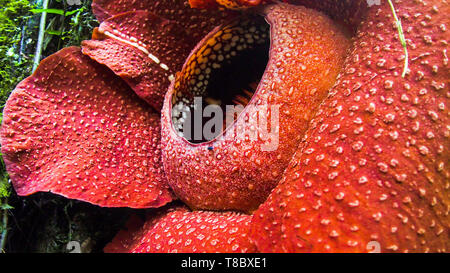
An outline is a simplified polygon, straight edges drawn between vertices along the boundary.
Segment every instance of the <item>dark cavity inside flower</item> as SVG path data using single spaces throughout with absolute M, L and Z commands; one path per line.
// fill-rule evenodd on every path
M 227 106 L 240 106 L 245 107 L 251 99 L 264 72 L 269 58 L 270 40 L 270 27 L 262 16 L 254 15 L 242 18 L 222 27 L 218 27 L 200 42 L 188 59 L 180 76 L 175 83 L 174 92 L 172 99 L 172 122 L 177 133 L 192 143 L 199 143 L 211 140 L 225 130 L 227 125 Z M 217 106 L 223 114 L 219 117 L 211 117 L 223 121 L 214 125 L 220 128 L 214 128 L 212 138 L 205 138 L 204 134 L 194 133 L 192 129 L 204 128 L 211 118 L 204 115 L 199 119 L 192 116 L 196 110 L 203 113 L 208 106 Z M 234 121 L 236 116 L 233 112 L 230 121 Z M 199 102 L 194 99 L 199 98 Z

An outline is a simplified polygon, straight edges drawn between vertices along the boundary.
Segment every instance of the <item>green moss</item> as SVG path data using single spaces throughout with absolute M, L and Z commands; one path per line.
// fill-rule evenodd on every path
M 6 176 L 0 178 L 0 197 L 1 199 L 5 199 L 5 198 L 9 197 L 10 193 L 10 186 L 8 181 L 8 177 Z M 2 209 L 3 208 L 0 202 L 0 209 Z
M 5 102 L 11 91 L 15 86 L 19 82 L 30 73 L 30 65 L 32 60 L 27 51 L 34 42 L 28 38 L 32 29 L 27 27 L 27 23 L 32 16 L 31 10 L 33 6 L 26 0 L 16 0 L 10 1 L 0 0 L 0 29 L 0 104 L 2 109 Z

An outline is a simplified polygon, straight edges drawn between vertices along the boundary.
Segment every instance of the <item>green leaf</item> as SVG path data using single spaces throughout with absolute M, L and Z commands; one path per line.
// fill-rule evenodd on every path
M 8 204 L 1 204 L 0 207 L 1 210 L 7 210 L 14 209 L 14 207 L 13 207 Z
M 31 13 L 32 12 L 36 14 L 45 12 L 53 14 L 64 15 L 64 10 L 60 9 L 31 9 Z
M 68 11 L 64 13 L 64 10 L 60 9 L 31 9 L 31 13 L 32 12 L 35 14 L 37 14 L 45 12 L 53 14 L 69 16 L 74 15 L 72 14 L 78 13 L 84 11 L 84 7 L 71 11 Z
M 84 7 L 71 11 L 67 11 L 65 15 L 68 16 L 72 15 L 76 13 L 80 13 L 84 11 Z
M 47 33 L 51 35 L 55 35 L 60 36 L 62 35 L 62 32 L 59 30 L 46 30 L 46 34 Z

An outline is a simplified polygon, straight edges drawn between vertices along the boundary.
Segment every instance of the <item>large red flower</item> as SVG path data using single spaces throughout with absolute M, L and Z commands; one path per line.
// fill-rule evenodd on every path
M 450 175 L 449 170 L 449 73 L 447 50 L 450 7 L 442 1 L 398 0 L 393 7 L 388 1 L 290 0 L 285 4 L 245 0 L 190 0 L 192 6 L 209 10 L 192 9 L 186 0 L 134 1 L 93 0 L 93 11 L 101 23 L 90 41 L 84 41 L 81 48 L 66 48 L 42 61 L 36 72 L 17 86 L 6 104 L 1 132 L 2 153 L 15 190 L 21 196 L 44 190 L 107 207 L 158 208 L 179 197 L 190 209 L 178 206 L 151 213 L 145 223 L 137 218 L 130 219 L 127 231 L 121 231 L 105 250 L 111 252 L 365 252 L 374 241 L 385 252 L 446 252 L 449 248 Z M 189 139 L 176 127 L 186 117 L 174 111 L 178 106 L 195 110 L 192 102 L 199 94 L 207 105 L 244 104 L 245 108 L 232 125 L 223 129 L 215 139 Z M 247 123 L 255 125 L 255 106 L 279 105 L 278 143 L 275 150 L 259 150 L 266 139 L 224 138 L 225 132 Z M 193 211 L 189 209 L 240 210 L 254 215 L 231 212 Z M 398 30 L 401 25 L 406 40 L 404 46 Z M 272 117 L 275 112 L 267 111 L 266 116 Z

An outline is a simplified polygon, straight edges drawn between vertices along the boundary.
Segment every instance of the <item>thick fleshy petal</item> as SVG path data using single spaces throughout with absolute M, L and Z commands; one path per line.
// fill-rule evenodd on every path
M 105 64 L 119 76 L 125 80 L 136 93 L 158 111 L 161 109 L 164 96 L 176 72 L 181 69 L 186 57 L 194 46 L 194 42 L 180 25 L 146 11 L 126 12 L 110 18 L 105 21 L 94 31 L 93 40 L 82 42 L 83 53 L 100 63 Z
M 132 217 L 127 226 L 127 230 L 120 231 L 110 244 L 105 247 L 105 252 L 122 253 L 214 253 L 216 252 L 227 253 L 256 252 L 256 248 L 249 240 L 247 234 L 249 227 L 251 216 L 229 212 L 217 213 L 219 212 L 195 211 L 192 212 L 182 206 L 177 208 L 165 210 L 155 215 L 153 214 L 140 229 L 136 229 L 140 221 L 137 217 Z
M 194 8 L 216 8 L 220 6 L 225 7 L 231 9 L 245 9 L 251 7 L 257 6 L 271 1 L 261 0 L 189 0 L 189 4 Z
M 191 8 L 187 0 L 138 0 L 134 1 L 118 0 L 94 0 L 92 5 L 93 11 L 99 21 L 101 22 L 113 16 L 124 12 L 141 10 L 148 11 L 154 14 L 175 22 L 179 24 L 183 29 L 189 33 L 190 37 L 194 38 L 198 40 L 212 30 L 216 26 L 230 19 L 230 16 L 236 15 L 230 11 L 225 11 L 221 9 L 217 10 L 207 10 L 209 11 Z
M 372 2 L 367 0 L 354 0 L 350 1 L 336 0 L 281 0 L 284 2 L 291 4 L 300 5 L 317 10 L 322 11 L 338 22 L 350 27 L 351 30 L 356 30 L 357 22 L 359 22 L 364 15 L 370 5 L 376 5 L 378 2 L 374 0 Z M 189 0 L 191 7 L 198 8 L 217 9 L 221 7 L 225 7 L 231 9 L 245 9 L 265 4 L 277 2 L 276 0 Z
M 252 236 L 261 252 L 363 252 L 370 251 L 393 252 L 448 252 L 450 248 L 449 231 L 450 187 L 449 182 L 450 142 L 448 109 L 450 104 L 448 82 L 450 74 L 446 52 L 448 45 L 449 5 L 439 0 L 423 2 L 404 0 L 394 2 L 397 13 L 400 17 L 405 34 L 409 56 L 409 72 L 402 78 L 405 56 L 398 34 L 392 11 L 387 1 L 381 1 L 381 5 L 370 8 L 366 18 L 359 28 L 352 53 L 347 59 L 345 73 L 323 103 L 307 134 L 279 185 L 275 188 L 267 201 L 255 213 L 252 224 Z
M 88 55 L 95 60 L 106 65 L 118 75 L 125 79 L 137 94 L 160 112 L 165 93 L 176 72 L 180 70 L 185 59 L 198 41 L 206 34 L 215 27 L 235 16 L 233 12 L 220 10 L 206 11 L 190 8 L 187 2 L 180 0 L 174 0 L 148 1 L 93 1 L 93 10 L 104 22 L 94 31 L 93 40 L 83 42 L 83 53 Z
M 81 53 L 80 48 L 72 47 L 62 50 L 42 61 L 36 72 L 18 85 L 11 95 L 6 104 L 1 132 L 1 143 L 3 156 L 15 190 L 20 195 L 27 195 L 40 191 L 48 191 L 71 198 L 85 201 L 102 206 L 117 207 L 159 207 L 172 200 L 162 168 L 160 158 L 160 124 L 159 115 L 142 102 L 125 83 L 104 66 L 97 63 Z
M 217 8 L 219 7 L 219 3 L 216 2 L 216 0 L 189 0 L 189 3 L 192 8 L 205 9 Z
M 361 20 L 365 15 L 368 9 L 373 1 L 373 5 L 377 4 L 377 0 L 352 0 L 348 1 L 338 0 L 283 0 L 283 1 L 291 4 L 302 5 L 306 7 L 314 9 L 319 10 L 325 13 L 336 21 L 341 23 L 349 27 L 351 31 L 356 31 L 356 28 Z

